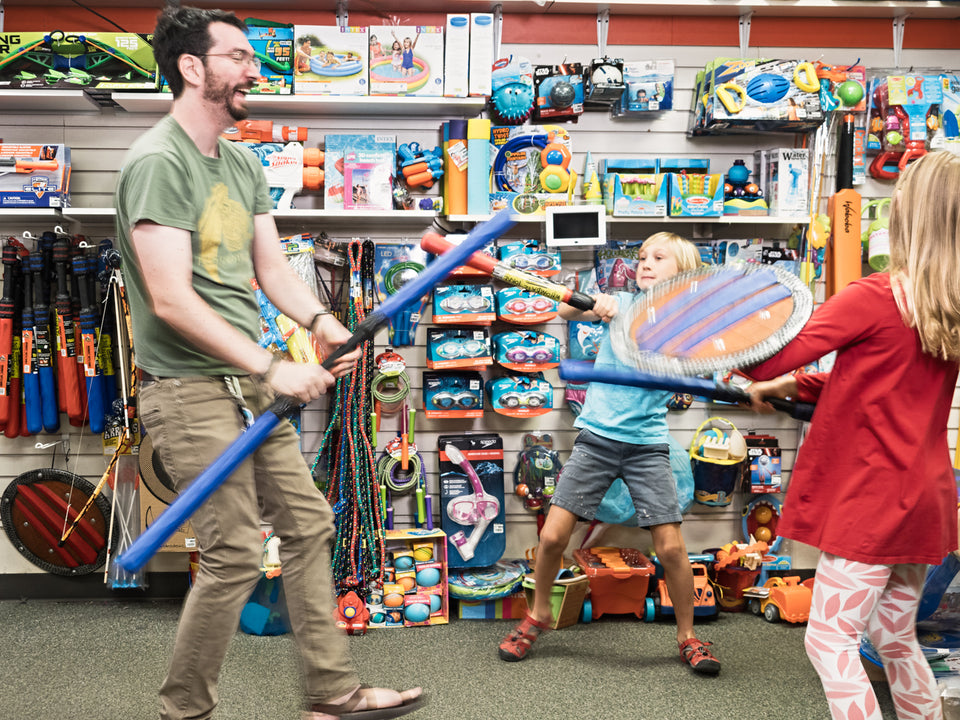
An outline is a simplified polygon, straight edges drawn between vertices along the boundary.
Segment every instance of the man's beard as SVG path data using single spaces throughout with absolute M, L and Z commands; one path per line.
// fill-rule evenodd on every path
M 235 93 L 244 88 L 240 86 L 228 87 L 227 85 L 213 86 L 209 81 L 205 87 L 203 96 L 205 100 L 215 104 L 222 104 L 234 121 L 240 121 L 246 119 L 249 114 L 249 108 L 245 105 L 237 105 L 233 103 L 233 97 Z

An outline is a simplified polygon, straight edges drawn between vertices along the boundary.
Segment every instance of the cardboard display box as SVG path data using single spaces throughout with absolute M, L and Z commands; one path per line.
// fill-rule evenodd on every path
M 177 496 L 160 462 L 158 455 L 154 452 L 152 442 L 148 436 L 144 436 L 139 449 L 139 461 L 141 482 L 139 495 L 140 499 L 140 513 L 141 527 L 146 530 Z M 200 549 L 191 522 L 187 520 L 177 530 L 159 549 L 160 552 L 190 552 Z
M 6 33 L 0 39 L 0 89 L 61 89 L 134 90 L 155 91 L 158 86 L 158 74 L 149 35 L 108 32 L 71 32 L 55 31 Z

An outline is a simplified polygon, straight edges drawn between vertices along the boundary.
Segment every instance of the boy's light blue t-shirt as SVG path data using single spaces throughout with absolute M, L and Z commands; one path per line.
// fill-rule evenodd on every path
M 664 443 L 669 442 L 669 431 L 666 420 L 667 409 L 666 404 L 672 396 L 671 392 L 593 382 L 588 387 L 582 410 L 574 423 L 575 427 L 587 429 L 596 434 L 613 440 L 640 445 Z M 608 366 L 621 370 L 632 368 L 619 360 L 613 352 L 609 329 L 605 324 L 595 364 L 599 367 Z M 624 312 L 629 308 L 636 296 L 630 293 L 620 292 L 615 294 L 619 302 L 619 312 Z

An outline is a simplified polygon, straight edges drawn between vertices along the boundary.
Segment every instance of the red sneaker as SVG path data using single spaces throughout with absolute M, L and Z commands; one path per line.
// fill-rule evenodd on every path
M 538 622 L 528 614 L 510 634 L 499 644 L 499 656 L 501 660 L 512 662 L 524 659 L 531 646 L 541 634 L 550 630 L 549 624 Z
M 720 672 L 720 663 L 712 654 L 708 648 L 712 643 L 705 643 L 695 638 L 690 638 L 679 644 L 679 649 L 681 657 L 684 663 L 688 664 L 696 672 L 706 674 L 715 675 Z

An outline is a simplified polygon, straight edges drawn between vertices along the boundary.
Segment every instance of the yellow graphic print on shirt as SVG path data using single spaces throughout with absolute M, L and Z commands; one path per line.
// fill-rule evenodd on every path
M 247 210 L 239 203 L 229 198 L 229 189 L 222 183 L 217 183 L 211 190 L 206 202 L 198 224 L 200 251 L 199 259 L 202 266 L 212 280 L 220 282 L 220 269 L 227 271 L 227 265 L 234 264 L 236 253 L 244 248 L 246 240 L 250 237 L 250 216 Z M 227 252 L 226 256 L 221 257 L 220 250 L 222 246 Z

